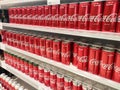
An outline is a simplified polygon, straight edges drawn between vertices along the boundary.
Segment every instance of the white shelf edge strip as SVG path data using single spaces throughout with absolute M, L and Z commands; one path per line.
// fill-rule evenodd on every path
M 39 81 L 37 81 L 25 74 L 20 71 L 19 71 L 16 69 L 7 64 L 3 61 L 1 61 L 1 67 L 2 67 L 16 76 L 25 82 L 32 86 L 38 90 L 50 90 L 50 88 L 45 86 L 44 84 L 39 83 Z
M 17 52 L 21 53 L 25 55 L 36 59 L 49 64 L 57 67 L 68 71 L 74 73 L 78 75 L 89 79 L 102 84 L 108 86 L 119 90 L 120 88 L 120 83 L 115 82 L 111 80 L 105 78 L 92 74 L 85 71 L 79 70 L 75 67 L 71 65 L 69 66 L 63 64 L 52 60 L 50 59 L 45 58 L 31 53 L 18 49 L 7 45 L 5 45 L 5 48 L 8 48 Z
M 63 34 L 77 36 L 87 37 L 94 38 L 102 39 L 111 40 L 120 41 L 120 33 L 106 32 L 96 31 L 82 30 L 75 29 L 61 28 L 50 27 L 38 26 L 27 25 L 15 24 L 7 23 L 3 23 L 3 26 L 15 28 L 24 29 L 36 31 L 48 32 L 53 33 Z

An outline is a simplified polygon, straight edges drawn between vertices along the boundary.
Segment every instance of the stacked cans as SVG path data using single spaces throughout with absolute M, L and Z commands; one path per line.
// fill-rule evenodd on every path
M 52 27 L 70 28 L 79 29 L 92 30 L 99 31 L 116 32 L 120 32 L 119 27 L 120 26 L 119 23 L 120 22 L 119 17 L 120 17 L 119 14 L 120 11 L 119 8 L 120 3 L 119 0 L 111 0 L 107 1 L 98 1 L 88 2 L 74 3 L 55 5 L 35 6 L 19 7 L 10 8 L 9 11 L 9 18 L 10 23 L 26 24 L 31 25 L 47 26 Z

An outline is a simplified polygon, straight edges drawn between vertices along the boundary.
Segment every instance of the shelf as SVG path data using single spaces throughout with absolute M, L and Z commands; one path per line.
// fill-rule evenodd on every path
M 3 29 L 6 28 L 14 28 L 23 29 L 35 31 L 47 32 L 52 33 L 62 34 L 66 35 L 79 36 L 93 38 L 100 39 L 111 40 L 116 41 L 120 41 L 120 33 L 107 32 L 95 31 L 81 30 L 75 29 L 71 29 L 59 28 L 51 27 L 37 26 L 27 25 L 15 24 L 7 23 L 3 23 Z
M 52 90 L 50 88 L 45 86 L 45 85 L 40 83 L 27 75 L 21 72 L 7 64 L 3 61 L 1 61 L 1 67 L 5 69 L 13 74 L 25 82 L 32 86 L 38 90 Z
M 0 1 L 0 8 L 5 9 L 12 7 L 25 6 L 31 5 L 29 6 L 34 5 L 36 5 L 47 4 L 47 0 L 2 0 L 4 1 Z
M 104 78 L 90 73 L 80 70 L 79 70 L 75 67 L 71 65 L 69 66 L 63 64 L 52 60 L 50 59 L 45 58 L 31 53 L 18 49 L 7 45 L 5 45 L 5 49 L 8 50 L 6 49 L 15 50 L 13 51 L 21 53 L 25 55 L 33 58 L 39 60 L 43 62 L 51 65 L 62 69 L 70 72 L 80 76 L 91 80 L 96 82 L 110 87 L 118 90 L 120 89 L 120 83 L 115 82 L 111 80 L 107 79 Z

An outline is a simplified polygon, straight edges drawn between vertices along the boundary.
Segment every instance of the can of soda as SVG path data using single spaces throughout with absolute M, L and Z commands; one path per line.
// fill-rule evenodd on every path
M 82 82 L 78 81 L 79 80 L 75 80 L 74 79 L 73 84 L 72 90 L 82 90 Z
M 112 76 L 113 66 L 115 54 L 115 52 L 114 48 L 107 47 L 103 47 L 101 59 L 100 68 L 100 74 L 99 72 L 100 76 L 110 79 L 111 79 Z
M 29 61 L 29 76 L 32 77 L 33 77 L 33 62 L 31 61 Z
M 26 59 L 24 59 L 24 64 L 25 70 L 25 74 L 29 75 L 29 61 Z
M 88 60 L 89 48 L 88 44 L 80 42 L 78 48 L 78 58 L 77 56 L 78 60 L 78 66 L 77 64 L 78 69 L 85 70 L 85 72 L 88 68 Z
M 65 77 L 64 80 L 64 90 L 72 90 L 72 79 L 67 77 Z
M 61 74 L 57 74 L 57 90 L 64 90 L 64 76 Z
M 43 67 L 39 65 L 39 82 L 43 83 L 44 81 L 44 68 Z
M 70 41 L 68 40 L 64 40 L 66 41 L 62 41 L 61 50 L 61 62 L 64 64 L 69 65 L 71 61 L 71 45 L 72 45 Z
M 33 63 L 33 78 L 36 80 L 38 80 L 38 64 L 37 63 Z
M 35 38 L 34 40 L 35 36 L 31 35 L 30 37 L 29 35 L 29 49 L 31 50 L 28 50 L 32 53 L 35 53 L 35 49 L 34 42 Z
M 32 6 L 32 16 L 31 14 L 32 23 L 30 24 L 35 25 L 37 24 L 36 21 L 37 10 L 37 6 Z
M 44 69 L 44 83 L 46 86 L 50 86 L 50 70 L 46 69 Z
M 25 49 L 25 51 L 29 51 L 30 50 L 29 47 L 29 35 L 27 33 L 24 37 Z

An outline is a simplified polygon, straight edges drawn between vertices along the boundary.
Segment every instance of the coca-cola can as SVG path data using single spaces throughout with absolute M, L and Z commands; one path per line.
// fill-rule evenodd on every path
M 19 7 L 18 16 L 18 23 L 21 24 L 22 20 L 22 9 L 23 8 Z
M 20 34 L 18 33 L 16 33 L 16 47 L 19 48 L 20 36 Z
M 49 7 L 47 4 L 45 7 L 45 18 L 44 16 L 45 24 L 43 25 L 48 26 L 52 26 L 51 18 L 51 14 L 53 13 L 51 13 L 52 11 L 51 7 L 52 8 L 49 4 Z
M 27 8 L 26 6 L 26 14 L 25 18 L 26 18 L 25 24 L 33 25 L 32 24 L 33 20 L 32 19 L 34 11 L 34 6 L 30 7 L 32 6 L 28 6 Z
M 46 86 L 50 86 L 50 70 L 46 69 L 44 69 L 44 83 Z
M 68 24 L 68 4 L 60 4 L 59 11 L 59 27 L 63 28 L 67 28 Z
M 60 62 L 61 60 L 61 40 L 57 39 L 55 40 L 53 40 L 53 60 Z
M 56 85 L 57 81 L 57 76 L 55 72 L 51 71 L 50 72 L 50 88 L 53 90 L 57 90 L 57 83 Z
M 72 90 L 82 90 L 82 83 L 80 81 L 76 80 L 75 81 L 74 79 L 73 84 Z
M 30 50 L 29 47 L 29 35 L 27 34 L 25 34 L 24 38 L 24 42 L 25 46 L 24 44 L 25 48 L 25 51 L 29 51 Z
M 17 22 L 18 10 L 15 6 L 14 8 L 15 11 L 14 16 L 14 23 L 18 23 Z
M 103 48 L 102 52 L 101 57 L 100 70 L 99 75 L 106 78 L 111 79 L 112 76 L 113 66 L 115 54 L 115 50 L 113 48 L 107 47 L 103 47 Z
M 39 75 L 39 82 L 43 83 L 44 81 L 44 68 L 43 67 L 39 65 L 39 73 L 38 71 Z
M 58 27 L 59 23 L 58 21 L 59 15 L 59 5 L 52 5 L 52 17 L 51 15 L 52 25 L 54 27 Z
M 33 77 L 33 62 L 31 61 L 29 61 L 29 76 L 32 77 Z
M 15 19 L 16 13 L 16 8 L 12 8 L 13 12 L 12 21 L 12 23 L 15 23 Z
M 77 55 L 78 57 L 78 46 L 79 46 L 77 42 L 74 42 L 73 47 L 73 57 L 72 60 L 73 58 L 72 63 L 74 66 L 77 66 L 78 62 Z
M 35 48 L 34 44 L 35 40 L 34 38 L 36 37 L 32 35 L 30 36 L 29 37 L 29 50 L 31 53 L 35 53 Z
M 20 49 L 23 49 L 24 51 L 24 34 L 22 32 L 20 35 Z
M 83 29 L 88 30 L 89 26 L 89 21 L 90 7 L 90 2 L 81 2 L 79 5 L 78 19 L 78 29 Z
M 25 69 L 24 66 L 24 58 L 21 58 L 20 61 L 20 72 L 21 70 L 24 74 Z
M 26 59 L 24 59 L 24 64 L 25 70 L 25 74 L 29 75 L 29 61 Z
M 45 7 L 43 6 L 38 6 L 38 25 L 43 26 L 45 25 L 45 19 L 44 21 L 45 13 Z
M 33 78 L 36 80 L 38 80 L 38 64 L 34 63 L 33 64 Z
M 72 90 L 72 79 L 67 77 L 65 77 L 64 80 L 64 90 Z
M 51 38 L 47 39 L 46 40 L 46 57 L 50 59 L 54 58 L 53 57 L 53 39 Z
M 93 30 L 100 31 L 102 26 L 102 21 L 103 7 L 104 3 L 101 1 L 97 1 L 99 2 L 92 2 L 91 5 L 90 15 L 89 20 L 89 30 Z
M 46 57 L 46 37 L 44 37 L 40 39 L 40 50 L 41 56 Z
M 19 19 L 20 13 L 20 8 L 19 7 L 17 8 L 16 9 L 17 12 L 16 19 L 15 23 L 19 23 Z
M 28 11 L 30 10 L 26 10 L 29 8 L 27 7 L 23 7 L 22 10 L 22 24 L 27 24 L 27 19 Z
M 104 9 L 103 17 L 102 22 L 102 31 L 113 32 L 115 32 L 117 20 L 117 15 L 119 7 L 119 0 L 113 0 L 115 1 L 111 0 L 109 0 L 105 2 Z
M 78 69 L 85 70 L 85 72 L 88 68 L 88 57 L 89 51 L 89 47 L 87 43 L 84 43 L 80 42 L 78 48 L 78 58 L 77 56 L 78 60 L 78 66 L 77 64 Z
M 71 49 L 72 43 L 68 40 L 64 40 L 66 41 L 62 41 L 61 48 L 61 62 L 64 64 L 69 65 L 71 61 Z
M 91 47 L 89 49 L 89 57 L 88 61 L 89 59 L 88 70 L 89 72 L 94 74 L 98 74 L 99 72 L 99 68 L 101 56 L 101 46 L 97 45 L 91 45 Z
M 32 25 L 37 25 L 36 19 L 37 15 L 37 6 L 32 6 L 32 13 L 31 17 L 32 21 Z
M 77 16 L 78 12 L 78 3 L 71 3 L 69 4 L 68 13 L 68 28 L 77 28 L 77 18 L 78 14 Z
M 57 74 L 57 90 L 64 90 L 64 75 L 60 74 Z
M 116 53 L 116 55 L 114 65 L 114 69 L 112 78 L 115 82 L 116 81 L 120 83 L 120 49 L 118 49 Z

